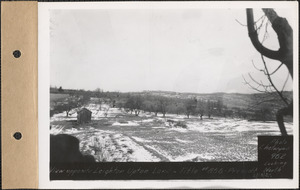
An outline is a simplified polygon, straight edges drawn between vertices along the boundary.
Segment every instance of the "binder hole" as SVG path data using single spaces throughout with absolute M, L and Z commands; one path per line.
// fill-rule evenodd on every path
M 17 133 L 13 133 L 15 134 L 13 135 L 16 140 L 20 140 L 22 138 L 22 134 L 19 132 L 15 132 Z
M 21 56 L 21 52 L 19 50 L 15 50 L 13 53 L 13 55 L 15 58 L 19 58 Z

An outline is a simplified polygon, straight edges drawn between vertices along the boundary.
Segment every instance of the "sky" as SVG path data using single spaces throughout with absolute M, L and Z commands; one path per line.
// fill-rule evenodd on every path
M 262 62 L 259 54 L 254 48 L 248 36 L 247 27 L 243 26 L 246 22 L 246 14 L 244 9 L 169 9 L 165 10 L 153 9 L 141 10 L 137 9 L 81 10 L 61 10 L 50 10 L 50 80 L 51 86 L 61 86 L 66 89 L 77 89 L 94 90 L 99 87 L 105 91 L 115 91 L 126 92 L 150 90 L 203 93 L 224 92 L 253 93 L 254 91 L 244 84 L 243 75 L 247 80 L 249 72 L 255 79 L 267 82 L 266 77 L 254 68 L 252 60 L 258 68 L 262 68 Z M 283 67 L 273 77 L 274 82 L 280 90 L 288 74 L 287 68 Z M 279 46 L 274 31 L 269 27 L 268 32 L 269 36 L 264 44 L 271 49 L 277 50 Z M 291 24 L 293 20 L 291 11 L 274 9 L 279 15 L 286 17 Z M 273 60 L 266 59 L 271 72 L 281 63 Z M 262 10 L 255 10 L 254 14 L 256 19 L 263 15 Z M 292 84 L 290 77 L 285 90 L 291 90 Z

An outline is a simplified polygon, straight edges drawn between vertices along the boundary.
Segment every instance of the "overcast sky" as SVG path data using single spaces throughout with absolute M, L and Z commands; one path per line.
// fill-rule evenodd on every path
M 125 92 L 129 91 L 160 90 L 183 92 L 209 93 L 214 92 L 231 92 L 250 93 L 254 91 L 244 84 L 242 75 L 247 76 L 249 72 L 258 80 L 266 81 L 264 76 L 253 67 L 252 60 L 256 63 L 257 67 L 262 67 L 260 56 L 251 43 L 246 27 L 239 24 L 236 19 L 246 25 L 246 14 L 244 9 L 220 9 L 216 10 L 202 9 L 177 9 L 175 10 L 51 10 L 50 15 L 50 43 L 51 47 L 50 58 L 50 68 L 51 86 L 67 88 L 92 90 L 100 88 L 106 91 L 118 91 Z M 270 49 L 278 49 L 277 37 L 269 27 L 269 37 L 265 43 Z M 274 80 L 280 89 L 287 76 L 288 71 L 284 68 L 274 76 Z M 290 10 L 279 10 L 275 9 L 280 16 L 285 16 L 290 22 L 292 18 Z M 271 71 L 278 66 L 279 62 L 267 60 Z M 255 10 L 254 15 L 258 18 L 264 14 L 259 10 Z M 291 90 L 292 83 L 290 79 L 286 90 Z

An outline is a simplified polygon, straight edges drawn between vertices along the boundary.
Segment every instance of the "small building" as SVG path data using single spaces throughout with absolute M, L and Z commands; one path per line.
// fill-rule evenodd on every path
M 86 108 L 83 108 L 77 112 L 77 123 L 81 124 L 83 123 L 87 123 L 91 121 L 91 118 L 92 112 Z

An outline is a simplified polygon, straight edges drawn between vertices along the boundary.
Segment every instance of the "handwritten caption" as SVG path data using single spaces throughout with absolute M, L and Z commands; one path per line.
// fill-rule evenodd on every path
M 167 169 L 163 169 L 156 167 L 151 168 L 153 169 L 145 169 L 140 167 L 138 168 L 132 168 L 124 169 L 117 167 L 105 168 L 105 169 L 97 167 L 93 168 L 91 167 L 84 169 L 64 169 L 58 168 L 54 166 L 50 168 L 50 173 L 55 174 L 59 174 L 71 176 L 78 175 L 88 174 L 105 176 L 112 175 L 126 175 L 132 177 L 138 175 L 168 175 L 177 174 L 182 176 L 185 175 L 191 176 L 189 175 L 225 175 L 229 174 L 238 175 L 247 173 L 248 174 L 255 175 L 257 172 L 257 167 L 254 167 L 248 170 L 242 169 L 235 167 L 230 167 L 226 168 L 222 167 L 213 167 L 209 166 L 201 167 L 192 167 L 194 166 L 187 167 L 183 167 L 178 170 Z
M 285 138 L 275 138 L 270 141 L 265 143 L 261 143 L 258 148 L 259 148 L 259 152 L 261 152 L 261 158 L 259 158 L 260 162 L 259 168 L 260 168 L 259 176 L 257 177 L 262 177 L 271 178 L 275 176 L 279 176 L 287 170 L 289 169 L 288 166 L 292 164 L 290 159 L 292 155 L 292 143 L 291 139 Z

